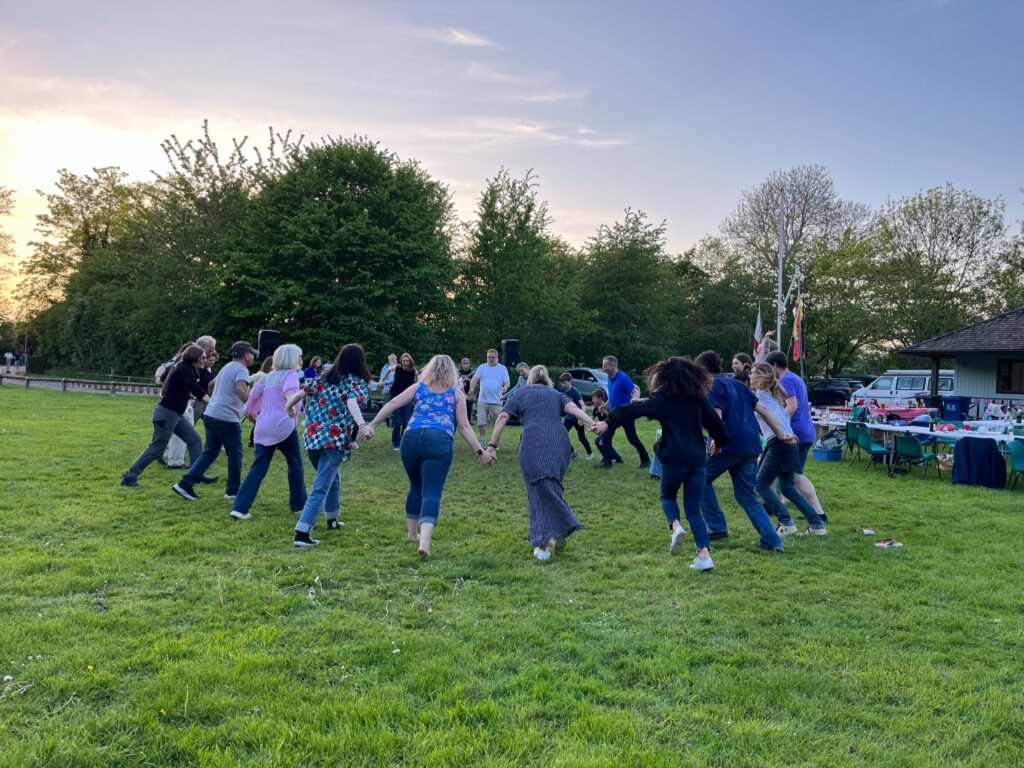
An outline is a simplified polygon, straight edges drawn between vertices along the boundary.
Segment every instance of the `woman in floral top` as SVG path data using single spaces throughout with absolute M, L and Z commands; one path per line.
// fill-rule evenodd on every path
M 319 513 L 324 510 L 329 530 L 340 528 L 340 464 L 348 461 L 359 427 L 365 423 L 360 406 L 369 402 L 368 383 L 370 379 L 365 352 L 358 343 L 343 346 L 328 373 L 310 381 L 287 401 L 288 414 L 294 418 L 294 405 L 306 398 L 306 424 L 303 437 L 303 444 L 316 473 L 308 498 L 295 528 L 294 546 L 310 547 L 320 543 L 310 536 Z

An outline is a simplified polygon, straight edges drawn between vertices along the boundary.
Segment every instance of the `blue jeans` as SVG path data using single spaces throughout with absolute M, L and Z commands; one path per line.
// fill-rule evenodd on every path
M 402 435 L 410 420 L 413 410 L 413 401 L 403 406 L 395 409 L 392 413 L 392 448 L 399 448 L 402 440 Z
M 755 491 L 755 484 L 757 473 L 756 456 L 740 456 L 721 453 L 709 457 L 706 466 L 706 479 L 702 499 L 703 515 L 710 531 L 727 531 L 727 525 L 724 513 L 719 505 L 713 484 L 718 477 L 728 471 L 732 479 L 734 498 L 744 510 L 760 537 L 760 546 L 764 549 L 782 549 L 782 542 Z
M 307 498 L 304 481 L 304 474 L 298 433 L 293 431 L 286 439 L 275 445 L 269 446 L 255 444 L 254 459 L 242 483 L 232 508 L 234 511 L 248 512 L 252 505 L 268 470 L 275 451 L 280 451 L 288 464 L 289 506 L 294 513 L 302 510 Z
M 440 509 L 440 499 L 453 457 L 453 438 L 439 429 L 424 428 L 406 431 L 401 441 L 401 458 L 410 483 L 406 501 L 406 518 L 419 519 L 421 523 L 437 523 Z
M 225 421 L 203 415 L 203 421 L 206 433 L 206 440 L 203 452 L 195 461 L 179 483 L 183 487 L 191 490 L 217 458 L 223 446 L 227 456 L 228 469 L 225 495 L 234 496 L 239 490 L 243 457 L 243 451 L 241 425 L 238 421 Z
M 774 482 L 778 477 L 782 492 L 805 517 L 810 527 L 815 529 L 824 527 L 824 522 L 803 495 L 797 489 L 795 483 L 796 469 L 799 465 L 800 451 L 798 446 L 777 441 L 771 441 L 757 475 L 755 489 L 764 498 L 765 504 L 782 525 L 794 525 L 793 520 L 772 488 Z
M 671 530 L 673 523 L 680 519 L 680 512 L 677 497 L 680 485 L 683 489 L 683 507 L 698 551 L 710 546 L 707 527 L 701 512 L 701 501 L 705 484 L 706 468 L 702 466 L 694 466 L 662 464 L 661 487 L 661 505 Z
M 317 519 L 323 510 L 327 520 L 337 519 L 340 513 L 340 480 L 339 469 L 343 453 L 335 449 L 320 449 L 307 452 L 316 472 L 308 497 L 302 509 L 302 513 L 295 526 L 296 531 L 307 533 L 311 532 Z

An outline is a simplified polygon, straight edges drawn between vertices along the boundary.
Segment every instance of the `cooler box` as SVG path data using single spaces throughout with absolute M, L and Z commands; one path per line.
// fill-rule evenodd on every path
M 843 451 L 843 447 L 827 450 L 819 448 L 813 448 L 812 450 L 813 456 L 815 460 L 837 462 L 842 461 Z

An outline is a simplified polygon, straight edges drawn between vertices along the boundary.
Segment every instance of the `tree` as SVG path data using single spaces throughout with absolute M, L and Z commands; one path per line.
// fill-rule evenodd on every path
M 885 205 L 875 222 L 878 270 L 875 280 L 879 306 L 885 307 L 889 338 L 903 347 L 984 318 L 989 307 L 985 278 L 997 270 L 1005 230 L 1004 205 L 1001 199 L 989 200 L 948 184 Z
M 261 327 L 275 327 L 312 354 L 333 354 L 341 343 L 358 341 L 374 356 L 398 349 L 421 355 L 438 349 L 437 329 L 441 318 L 447 317 L 453 270 L 451 242 L 454 217 L 449 191 L 413 162 L 404 161 L 365 138 L 349 140 L 330 140 L 296 151 L 285 173 L 265 179 L 257 196 L 250 203 L 243 223 L 228 244 L 218 303 L 227 333 L 250 338 Z
M 12 236 L 0 225 L 0 347 L 7 348 L 13 345 L 15 335 L 13 326 L 15 315 L 13 303 L 9 297 L 12 286 L 14 253 Z M 11 215 L 14 207 L 14 191 L 6 187 L 0 186 L 0 217 Z
M 665 223 L 655 224 L 647 220 L 646 213 L 626 209 L 623 220 L 609 227 L 602 225 L 586 245 L 584 251 L 587 267 L 584 283 L 584 307 L 593 313 L 597 330 L 589 345 L 590 357 L 595 363 L 601 356 L 610 354 L 618 357 L 624 369 L 636 371 L 665 356 L 677 353 L 684 315 L 684 296 L 678 273 L 665 250 Z
M 847 230 L 860 231 L 868 223 L 870 210 L 866 205 L 841 199 L 827 170 L 822 165 L 800 165 L 786 171 L 773 171 L 762 184 L 742 193 L 736 209 L 721 225 L 722 233 L 737 252 L 749 258 L 756 274 L 773 284 L 777 273 L 778 216 L 783 195 L 785 199 L 785 217 L 787 274 L 792 275 L 792 266 L 802 263 L 813 247 L 836 244 Z

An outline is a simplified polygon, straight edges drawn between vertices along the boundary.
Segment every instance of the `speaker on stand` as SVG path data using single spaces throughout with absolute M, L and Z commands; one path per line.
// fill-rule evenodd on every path
M 258 334 L 258 357 L 262 360 L 268 357 L 272 357 L 277 348 L 283 343 L 283 335 L 280 331 L 269 329 L 261 329 Z
M 517 339 L 506 339 L 501 341 L 502 357 L 502 363 L 507 367 L 511 368 L 515 366 L 521 361 L 520 352 L 520 341 Z

